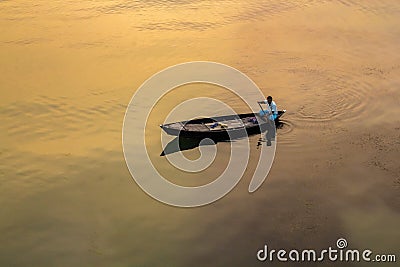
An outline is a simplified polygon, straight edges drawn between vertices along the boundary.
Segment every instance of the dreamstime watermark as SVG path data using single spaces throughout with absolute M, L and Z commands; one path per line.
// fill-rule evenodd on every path
M 205 185 L 190 187 L 181 186 L 170 182 L 159 173 L 151 161 L 146 147 L 145 130 L 148 117 L 158 101 L 166 94 L 175 88 L 184 85 L 198 83 L 207 83 L 222 87 L 230 91 L 240 98 L 254 113 L 258 113 L 257 101 L 266 98 L 255 83 L 243 73 L 229 66 L 220 63 L 210 62 L 189 62 L 169 67 L 153 75 L 136 90 L 126 110 L 122 132 L 122 140 L 124 157 L 130 173 L 137 184 L 149 195 L 159 201 L 171 205 L 181 207 L 194 207 L 209 204 L 221 198 L 232 190 L 240 180 L 247 167 L 250 154 L 250 148 L 248 139 L 244 148 L 242 143 L 230 142 L 231 150 L 229 161 L 223 173 L 213 181 Z M 166 158 L 174 167 L 184 171 L 197 172 L 202 171 L 210 165 L 215 157 L 216 150 L 210 151 L 200 146 L 199 148 L 201 155 L 199 159 L 193 161 L 186 158 L 180 153 Z M 276 143 L 276 138 L 270 146 L 262 146 L 257 166 L 249 185 L 248 191 L 253 192 L 257 190 L 266 178 L 272 165 L 275 153 Z M 193 101 L 221 101 L 216 99 L 208 99 L 196 97 L 176 106 L 176 110 L 185 104 L 190 106 L 191 111 L 195 114 L 203 114 L 202 105 L 195 105 Z M 220 103 L 227 115 L 235 115 L 234 110 L 225 103 Z M 241 135 L 247 136 L 244 126 Z M 202 141 L 209 143 L 210 139 Z M 162 142 L 164 150 L 166 144 Z
M 347 249 L 348 244 L 346 239 L 342 238 L 339 238 L 336 243 L 336 247 L 330 247 L 321 250 L 307 249 L 300 250 L 294 249 L 288 251 L 284 249 L 277 250 L 273 249 L 269 250 L 268 245 L 264 245 L 264 248 L 259 250 L 257 253 L 257 260 L 265 262 L 272 262 L 275 260 L 282 262 L 292 261 L 293 262 L 319 262 L 327 260 L 334 262 L 338 261 L 345 262 L 396 262 L 396 254 L 375 254 L 369 249 L 360 250 L 358 249 Z

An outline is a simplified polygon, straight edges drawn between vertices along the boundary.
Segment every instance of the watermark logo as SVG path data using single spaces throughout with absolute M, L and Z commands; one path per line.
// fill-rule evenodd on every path
M 336 243 L 336 246 L 340 249 L 346 248 L 348 244 L 347 245 L 347 240 L 343 238 L 339 238 Z
M 396 262 L 396 254 L 374 254 L 372 250 L 368 249 L 361 250 L 357 249 L 347 249 L 348 245 L 347 240 L 343 238 L 339 238 L 336 242 L 336 247 L 330 247 L 321 250 L 309 249 L 298 250 L 298 249 L 287 250 L 283 249 L 275 250 L 277 249 L 269 249 L 267 244 L 257 252 L 257 260 L 264 262 L 271 262 L 276 261 L 285 262 L 289 261 L 294 262 L 316 262 L 329 261 L 334 262 L 338 261 L 343 262 Z
M 244 173 L 248 164 L 250 153 L 250 146 L 247 138 L 245 149 L 242 142 L 230 142 L 231 153 L 228 164 L 222 174 L 213 181 L 205 185 L 193 187 L 189 187 L 173 184 L 162 176 L 153 165 L 146 148 L 145 129 L 148 118 L 156 103 L 166 94 L 179 86 L 195 83 L 207 83 L 220 86 L 232 92 L 239 97 L 254 113 L 258 113 L 259 109 L 257 101 L 265 99 L 265 97 L 255 83 L 248 77 L 237 69 L 220 63 L 210 62 L 189 62 L 169 67 L 153 75 L 138 88 L 132 98 L 126 110 L 122 132 L 123 151 L 126 163 L 131 174 L 136 183 L 149 195 L 160 202 L 179 207 L 194 207 L 209 204 L 221 198 L 231 191 L 240 180 Z M 199 146 L 201 157 L 193 161 L 185 158 L 181 152 L 167 157 L 171 164 L 183 171 L 198 172 L 208 167 L 213 161 L 217 152 L 214 146 Z M 273 162 L 276 146 L 276 138 L 267 146 L 262 146 L 257 166 L 249 185 L 248 191 L 253 192 L 257 190 L 266 178 Z M 186 104 L 192 109 L 200 108 L 194 101 L 220 101 L 216 99 L 208 99 L 196 97 L 178 105 L 174 110 L 181 108 Z M 225 103 L 221 103 L 227 115 L 235 114 L 234 110 Z M 240 136 L 247 135 L 244 127 Z M 209 139 L 205 139 L 200 142 L 213 142 Z M 198 110 L 198 114 L 202 114 L 202 110 Z M 163 140 L 162 145 L 166 145 Z

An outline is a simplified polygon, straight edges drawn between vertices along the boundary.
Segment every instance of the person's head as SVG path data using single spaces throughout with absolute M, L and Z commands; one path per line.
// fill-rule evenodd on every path
M 271 104 L 272 102 L 272 96 L 268 96 L 267 99 L 268 104 Z

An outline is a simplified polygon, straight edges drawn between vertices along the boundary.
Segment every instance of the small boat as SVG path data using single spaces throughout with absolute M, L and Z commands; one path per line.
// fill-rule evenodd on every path
M 193 119 L 188 121 L 184 121 L 164 124 L 159 126 L 168 134 L 175 136 L 194 138 L 209 138 L 215 140 L 225 140 L 238 138 L 259 133 L 264 131 L 271 127 L 271 123 L 269 123 L 268 119 L 263 119 L 256 113 L 247 113 L 243 114 L 231 115 L 224 116 L 200 118 Z M 280 117 L 287 111 L 285 110 L 280 110 L 274 124 L 278 126 Z

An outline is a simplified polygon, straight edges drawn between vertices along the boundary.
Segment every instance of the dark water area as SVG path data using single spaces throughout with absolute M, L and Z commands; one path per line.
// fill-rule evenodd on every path
M 255 255 L 265 244 L 274 249 L 323 249 L 335 245 L 338 238 L 346 238 L 350 248 L 369 249 L 375 253 L 400 255 L 400 141 L 400 5 L 398 1 L 263 1 L 108 1 L 11 1 L 0 1 L 0 121 L 0 266 L 255 266 L 272 265 L 293 266 L 293 263 L 259 262 Z M 175 64 L 196 60 L 220 62 L 232 66 L 249 76 L 265 95 L 272 95 L 279 109 L 287 109 L 277 133 L 275 160 L 267 178 L 256 192 L 249 194 L 248 189 L 260 152 L 257 148 L 258 135 L 249 137 L 250 153 L 248 166 L 240 182 L 229 194 L 212 204 L 196 208 L 176 208 L 161 203 L 148 196 L 133 180 L 126 166 L 120 142 L 125 111 L 133 94 L 145 80 L 158 71 Z M 151 160 L 159 172 L 179 185 L 196 186 L 211 182 L 223 172 L 229 161 L 230 142 L 202 146 L 218 151 L 211 167 L 197 173 L 188 173 L 175 169 L 163 155 L 160 125 L 179 102 L 198 97 L 219 99 L 240 114 L 250 111 L 238 97 L 223 88 L 207 84 L 178 87 L 159 101 L 149 118 L 146 129 L 146 146 Z M 189 119 L 197 115 L 207 116 L 223 111 L 218 105 L 205 102 L 196 105 L 204 114 L 183 113 L 181 119 Z M 196 144 L 181 153 L 193 161 L 202 153 Z M 348 262 L 326 262 L 309 264 L 317 266 L 353 266 Z M 138 116 L 146 114 L 138 106 Z

